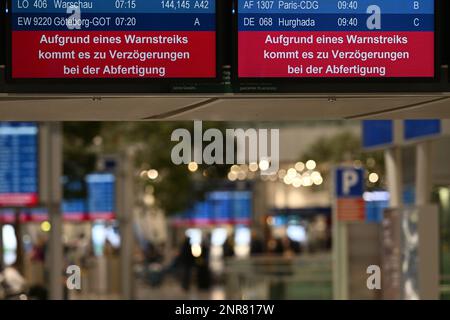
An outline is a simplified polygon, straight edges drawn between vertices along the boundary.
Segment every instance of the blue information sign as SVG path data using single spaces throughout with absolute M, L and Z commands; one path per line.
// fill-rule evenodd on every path
M 404 139 L 407 140 L 423 138 L 439 135 L 441 132 L 441 120 L 404 120 Z
M 393 131 L 394 122 L 391 120 L 366 120 L 362 122 L 363 148 L 370 148 L 391 145 L 394 141 L 394 129 Z
M 248 191 L 237 191 L 233 193 L 233 209 L 232 214 L 234 223 L 239 224 L 248 224 L 251 222 L 252 212 L 252 192 Z
M 0 122 L 0 206 L 9 207 L 36 206 L 38 201 L 38 124 L 30 122 Z
M 335 170 L 336 178 L 336 194 L 337 198 L 358 198 L 362 197 L 364 190 L 364 169 L 360 168 L 346 167 L 340 167 Z
M 192 208 L 183 212 L 172 220 L 177 225 L 193 225 L 197 226 L 202 225 L 217 225 L 224 224 L 247 225 L 251 223 L 252 211 L 252 191 L 215 191 L 207 193 L 205 201 L 196 202 Z
M 115 215 L 115 175 L 108 173 L 94 173 L 86 176 L 88 195 L 87 207 L 90 220 L 91 219 L 114 219 Z
M 213 215 L 215 222 L 220 223 L 230 223 L 232 218 L 231 214 L 232 208 L 232 203 L 231 192 L 227 191 L 215 191 L 208 194 L 208 198 L 213 204 Z
M 209 194 L 209 198 L 214 204 L 214 213 L 213 215 L 216 223 L 249 224 L 251 220 L 252 208 L 252 193 L 249 191 L 217 191 Z

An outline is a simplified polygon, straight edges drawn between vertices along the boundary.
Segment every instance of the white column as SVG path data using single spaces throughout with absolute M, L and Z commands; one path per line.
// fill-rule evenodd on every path
M 431 141 L 426 141 L 420 143 L 416 145 L 416 178 L 416 197 L 415 201 L 417 206 L 422 206 L 426 205 L 430 202 L 430 198 L 432 185 L 431 181 L 432 169 L 431 165 L 432 157 L 431 151 L 432 151 L 431 145 Z
M 345 300 L 349 299 L 349 277 L 348 270 L 349 272 L 348 257 L 348 230 L 346 222 L 337 221 L 336 217 L 336 213 L 334 213 L 333 226 L 333 299 L 338 300 Z M 336 212 L 336 209 L 332 211 Z
M 62 173 L 62 136 L 61 123 L 57 122 L 46 122 L 40 126 L 41 133 L 40 144 L 40 189 L 42 202 L 47 205 L 51 227 L 49 241 L 48 259 L 50 259 L 48 272 L 49 278 L 49 297 L 53 300 L 59 300 L 63 299 L 63 254 L 62 221 L 61 207 L 62 191 L 61 181 Z
M 402 176 L 401 153 L 401 149 L 397 147 L 393 147 L 384 151 L 385 166 L 387 183 L 387 188 L 389 192 L 390 196 L 390 208 L 398 208 L 402 206 Z
M 337 216 L 337 212 L 336 183 L 336 174 L 334 169 L 333 171 L 333 176 L 332 193 L 331 197 L 332 201 L 332 266 L 333 288 L 333 299 L 338 300 L 345 300 L 349 299 L 349 280 L 348 251 L 348 232 L 347 223 L 343 221 L 338 221 Z
M 419 278 L 419 295 L 421 299 L 439 299 L 439 216 L 437 206 L 430 204 L 432 188 L 432 141 L 425 141 L 416 144 L 416 192 L 415 201 L 419 216 L 418 228 L 419 236 L 418 252 L 419 256 L 418 262 Z

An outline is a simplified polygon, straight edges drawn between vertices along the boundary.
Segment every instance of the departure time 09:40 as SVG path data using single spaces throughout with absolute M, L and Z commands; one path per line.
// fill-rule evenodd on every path
M 357 10 L 358 8 L 358 1 L 353 1 L 355 0 L 349 1 L 341 0 L 337 2 L 337 9 L 340 10 Z
M 341 17 L 337 19 L 337 26 L 340 27 L 357 27 L 358 25 L 358 18 L 352 17 L 348 18 L 344 17 Z

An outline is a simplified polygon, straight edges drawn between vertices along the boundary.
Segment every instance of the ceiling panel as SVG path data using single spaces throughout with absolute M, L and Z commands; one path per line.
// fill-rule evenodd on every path
M 308 98 L 273 98 L 269 97 L 261 98 L 239 98 L 219 99 L 208 104 L 202 105 L 196 108 L 187 110 L 181 113 L 172 115 L 167 119 L 178 120 L 182 120 L 199 119 L 206 120 L 255 121 L 291 121 L 317 119 L 343 119 L 355 117 L 370 117 L 379 114 L 388 110 L 393 110 L 408 109 L 438 99 L 443 99 L 440 97 L 416 97 L 406 96 L 404 97 L 342 97 L 330 98 L 326 97 Z
M 143 118 L 197 105 L 209 100 L 206 98 L 202 98 L 186 97 L 182 98 L 160 97 L 144 98 L 146 97 L 124 98 L 93 98 L 91 97 L 70 99 L 60 98 L 25 99 L 2 99 L 0 96 L 0 120 L 27 120 L 42 121 L 46 120 L 65 121 L 84 121 L 95 120 L 106 121 L 110 120 L 125 121 L 139 120 Z
M 81 96 L 74 97 L 60 96 L 18 96 L 0 95 L 0 120 L 26 120 L 43 121 L 47 120 L 62 121 L 86 121 L 90 120 L 109 121 L 166 120 L 199 120 L 222 121 L 282 121 L 319 120 L 373 118 L 450 118 L 450 98 L 439 96 L 413 96 L 409 95 L 399 96 L 360 96 L 301 96 L 297 97 L 286 95 L 277 96 L 271 95 L 260 96 L 224 95 L 216 97 L 210 96 L 137 96 L 133 97 L 113 96 L 103 97 Z
M 368 118 L 379 119 L 428 119 L 432 118 L 445 119 L 450 119 L 450 99 L 441 100 L 415 106 L 402 110 L 395 110 L 376 115 L 372 115 Z

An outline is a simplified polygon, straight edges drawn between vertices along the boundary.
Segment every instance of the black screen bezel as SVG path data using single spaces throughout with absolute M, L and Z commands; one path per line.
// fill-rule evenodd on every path
M 434 9 L 435 13 L 434 34 L 434 77 L 413 77 L 409 78 L 405 77 L 385 78 L 340 77 L 334 78 L 291 77 L 272 78 L 266 77 L 239 77 L 238 72 L 239 62 L 238 56 L 239 52 L 238 39 L 239 34 L 238 27 L 238 0 L 234 0 L 233 29 L 233 59 L 232 68 L 233 90 L 237 93 L 259 93 L 263 92 L 292 93 L 354 93 L 407 92 L 439 92 L 448 91 L 447 80 L 441 67 L 442 56 L 441 49 L 441 0 L 433 0 L 435 3 Z
M 6 92 L 17 93 L 109 93 L 117 94 L 126 93 L 174 93 L 174 87 L 190 87 L 194 93 L 202 92 L 202 85 L 215 84 L 221 82 L 222 74 L 223 55 L 222 53 L 224 45 L 223 32 L 220 21 L 221 13 L 222 9 L 221 0 L 209 0 L 215 1 L 216 43 L 215 47 L 216 53 L 215 77 L 207 78 L 133 78 L 69 78 L 12 78 L 12 17 L 11 2 L 14 0 L 6 0 L 9 10 L 6 16 L 6 40 L 7 44 L 6 57 L 6 70 L 5 74 L 6 82 Z

